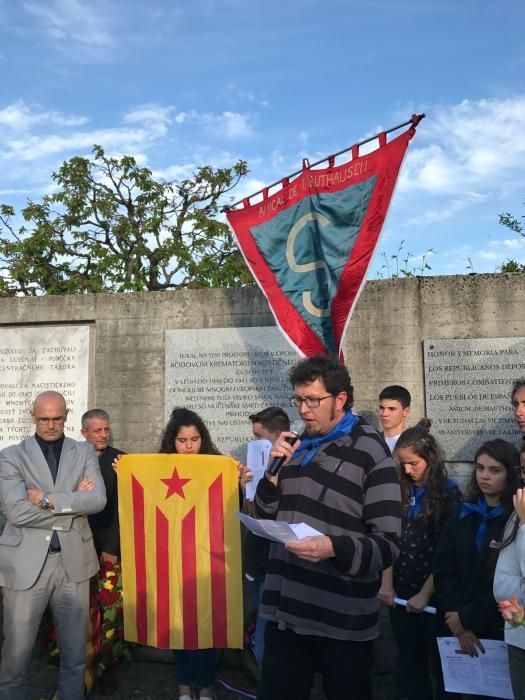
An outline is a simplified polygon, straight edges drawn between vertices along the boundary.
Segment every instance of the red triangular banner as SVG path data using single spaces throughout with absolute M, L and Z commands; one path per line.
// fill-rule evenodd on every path
M 249 207 L 246 199 L 244 208 L 227 211 L 227 217 L 246 261 L 267 299 L 278 324 L 290 343 L 303 355 L 310 356 L 316 353 L 341 353 L 343 338 L 378 240 L 408 143 L 415 133 L 415 122 L 408 130 L 387 144 L 385 133 L 378 136 L 380 147 L 369 154 L 358 156 L 358 147 L 352 148 L 353 160 L 335 167 L 333 157 L 325 169 L 311 169 L 308 164 L 296 179 L 286 183 L 278 192 Z

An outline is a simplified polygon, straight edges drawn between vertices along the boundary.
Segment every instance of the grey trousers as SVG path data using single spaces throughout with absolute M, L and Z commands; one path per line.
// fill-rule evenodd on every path
M 0 700 L 27 700 L 27 673 L 41 619 L 47 605 L 51 605 L 60 655 L 60 664 L 57 693 L 59 700 L 82 700 L 84 696 L 84 676 L 86 652 L 86 642 L 89 607 L 89 579 L 79 583 L 69 581 L 63 565 L 61 554 L 49 552 L 41 573 L 34 585 L 28 590 L 3 589 L 4 623 L 4 639 L 0 669 Z
M 511 682 L 515 700 L 525 700 L 525 649 L 520 648 L 512 645 L 507 645 Z

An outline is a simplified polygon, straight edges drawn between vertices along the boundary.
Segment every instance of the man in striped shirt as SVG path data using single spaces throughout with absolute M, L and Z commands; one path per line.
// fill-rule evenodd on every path
M 285 439 L 290 433 L 282 433 L 272 449 L 272 457 L 285 457 L 285 462 L 277 476 L 267 475 L 258 485 L 255 501 L 256 516 L 294 523 L 304 522 L 323 534 L 305 538 L 286 545 L 272 543 L 261 608 L 262 615 L 268 619 L 261 682 L 257 700 L 308 700 L 315 671 L 320 671 L 327 700 L 342 699 L 371 700 L 370 671 L 373 641 L 378 635 L 379 602 L 377 596 L 382 570 L 390 566 L 397 554 L 401 520 L 400 489 L 396 469 L 384 440 L 377 431 L 352 412 L 353 390 L 346 367 L 335 358 L 316 356 L 304 360 L 291 369 L 290 378 L 294 393 L 290 402 L 297 408 L 306 427 L 303 438 L 292 446 Z

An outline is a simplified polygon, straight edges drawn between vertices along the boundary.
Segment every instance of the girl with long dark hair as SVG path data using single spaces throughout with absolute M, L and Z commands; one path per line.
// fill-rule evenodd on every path
M 404 431 L 397 441 L 395 451 L 399 462 L 403 512 L 400 553 L 393 568 L 385 572 L 379 596 L 381 601 L 390 606 L 391 621 L 399 652 L 398 666 L 396 675 L 397 697 L 409 700 L 433 700 L 431 670 L 440 682 L 441 674 L 436 638 L 436 616 L 422 611 L 427 605 L 434 605 L 434 587 L 432 573 L 432 561 L 439 533 L 447 517 L 456 510 L 462 499 L 461 494 L 456 484 L 448 478 L 441 454 L 435 439 L 428 431 L 430 424 L 429 419 L 422 419 L 417 426 Z M 406 600 L 406 606 L 394 605 L 394 597 Z
M 484 443 L 477 451 L 467 499 L 454 515 L 445 524 L 438 543 L 433 570 L 436 589 L 441 608 L 445 616 L 445 622 L 452 635 L 456 636 L 463 651 L 472 656 L 484 651 L 480 638 L 503 639 L 503 622 L 493 596 L 493 584 L 494 572 L 506 522 L 513 510 L 513 495 L 517 490 L 519 456 L 515 447 L 502 439 L 495 439 Z
M 188 455 L 193 454 L 209 454 L 216 455 L 220 454 L 213 442 L 209 432 L 200 416 L 193 411 L 183 408 L 174 408 L 163 433 L 159 452 L 168 454 L 175 453 Z M 179 685 L 179 700 L 193 700 L 192 685 L 198 686 L 200 700 L 214 699 L 215 695 L 213 686 L 216 661 L 216 649 L 199 649 L 195 650 L 174 650 L 176 678 Z

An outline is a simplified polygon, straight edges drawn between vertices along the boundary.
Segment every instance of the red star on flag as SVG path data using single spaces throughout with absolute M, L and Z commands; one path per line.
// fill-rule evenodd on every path
M 177 472 L 177 468 L 174 466 L 172 477 L 165 479 L 160 480 L 169 488 L 165 497 L 166 501 L 172 495 L 176 494 L 185 499 L 183 488 L 191 479 L 184 479 L 180 478 Z

